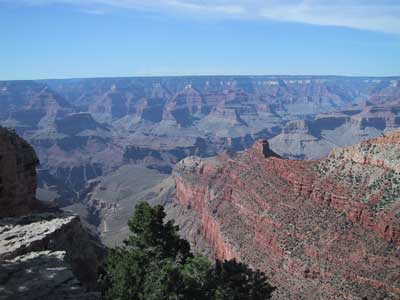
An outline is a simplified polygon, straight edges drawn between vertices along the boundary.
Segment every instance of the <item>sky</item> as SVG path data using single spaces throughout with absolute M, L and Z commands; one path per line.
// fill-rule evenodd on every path
M 370 76 L 400 76 L 400 0 L 192 0 L 0 0 L 0 80 L 98 77 L 211 75 L 324 75 Z

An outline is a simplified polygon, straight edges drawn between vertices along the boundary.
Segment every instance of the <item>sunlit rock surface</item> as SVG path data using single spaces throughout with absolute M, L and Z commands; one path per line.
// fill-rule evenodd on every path
M 224 154 L 208 159 L 192 157 L 181 161 L 175 169 L 176 195 L 175 210 L 184 235 L 195 245 L 197 250 L 221 259 L 238 258 L 266 272 L 272 283 L 279 287 L 273 299 L 301 299 L 394 300 L 400 298 L 400 169 L 400 134 L 398 131 L 356 145 L 352 147 L 334 150 L 327 158 L 317 161 L 292 161 L 265 154 L 266 142 L 258 142 L 250 149 L 232 156 Z M 190 231 L 186 227 L 188 213 L 197 219 L 187 226 L 195 226 L 196 232 Z

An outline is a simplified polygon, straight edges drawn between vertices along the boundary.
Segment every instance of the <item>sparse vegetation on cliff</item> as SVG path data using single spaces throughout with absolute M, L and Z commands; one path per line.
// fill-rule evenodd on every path
M 130 300 L 134 299 L 143 300 L 204 300 L 261 300 L 270 299 L 274 289 L 267 281 L 263 272 L 251 270 L 247 265 L 234 260 L 221 262 L 217 261 L 213 264 L 203 256 L 196 256 L 191 253 L 189 243 L 178 236 L 178 227 L 171 221 L 164 223 L 165 212 L 162 206 L 151 207 L 148 203 L 142 203 L 136 206 L 134 215 L 128 223 L 132 234 L 125 242 L 123 246 L 112 249 L 106 264 L 106 270 L 101 279 L 103 299 L 108 300 Z

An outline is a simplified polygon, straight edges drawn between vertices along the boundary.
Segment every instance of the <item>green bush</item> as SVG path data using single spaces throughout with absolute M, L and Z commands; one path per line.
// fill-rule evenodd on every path
M 217 260 L 214 265 L 206 258 L 202 256 L 194 256 L 190 251 L 190 246 L 188 242 L 178 236 L 178 227 L 171 221 L 164 223 L 165 213 L 162 206 L 151 207 L 148 203 L 142 203 L 136 206 L 135 212 L 128 224 L 131 231 L 130 237 L 125 241 L 123 246 L 111 250 L 106 262 L 105 272 L 100 279 L 103 299 L 108 300 L 245 300 L 261 300 L 270 299 L 274 289 L 266 280 L 265 275 L 261 272 L 251 270 L 247 265 L 234 260 L 221 262 Z

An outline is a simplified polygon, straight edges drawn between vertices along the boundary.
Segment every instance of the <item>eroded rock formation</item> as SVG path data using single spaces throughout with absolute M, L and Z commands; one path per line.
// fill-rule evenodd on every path
M 228 259 L 235 257 L 263 270 L 279 288 L 273 299 L 313 299 L 379 300 L 400 298 L 400 204 L 399 200 L 400 186 L 400 156 L 400 131 L 348 148 L 335 150 L 326 158 L 319 161 L 291 161 L 264 154 L 267 143 L 260 142 L 250 149 L 232 157 L 225 154 L 210 159 L 188 158 L 179 163 L 174 172 L 177 190 L 176 205 L 180 210 L 193 212 L 197 218 L 198 233 L 206 240 L 217 258 Z M 194 234 L 186 234 L 194 243 Z
M 92 291 L 96 290 L 97 278 L 105 252 L 104 248 L 97 239 L 89 234 L 82 226 L 78 216 L 62 212 L 58 208 L 42 203 L 35 199 L 36 181 L 36 167 L 38 160 L 35 153 L 28 143 L 9 130 L 0 127 L 0 172 L 1 176 L 0 213 L 0 300 L 23 299 L 97 299 L 99 295 Z
M 192 155 L 207 157 L 225 151 L 243 151 L 259 139 L 269 139 L 272 149 L 282 157 L 294 159 L 318 159 L 327 155 L 335 147 L 348 146 L 369 138 L 378 136 L 383 132 L 400 126 L 399 91 L 399 77 L 379 78 L 320 76 L 195 76 L 191 77 L 105 78 L 32 81 L 0 81 L 0 125 L 15 128 L 34 148 L 41 162 L 38 172 L 38 181 L 37 197 L 42 200 L 56 202 L 60 207 L 72 209 L 95 228 L 99 223 L 95 214 L 83 207 L 91 200 L 81 197 L 90 181 L 109 176 L 125 164 L 145 165 L 164 174 L 169 173 L 179 160 Z

